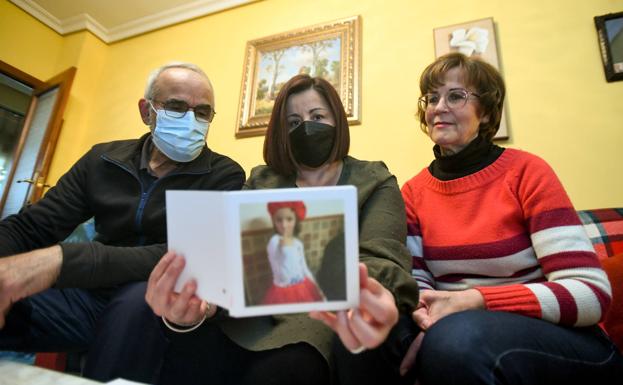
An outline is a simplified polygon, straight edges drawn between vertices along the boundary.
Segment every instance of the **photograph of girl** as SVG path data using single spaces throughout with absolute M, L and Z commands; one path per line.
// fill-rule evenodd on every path
M 286 201 L 282 202 L 271 202 L 266 205 L 270 215 L 275 233 L 270 239 L 267 246 L 267 253 L 272 273 L 273 281 L 264 298 L 263 304 L 278 304 L 322 301 L 326 300 L 306 262 L 303 242 L 297 238 L 300 231 L 301 223 L 305 218 L 306 212 L 306 205 L 301 201 Z

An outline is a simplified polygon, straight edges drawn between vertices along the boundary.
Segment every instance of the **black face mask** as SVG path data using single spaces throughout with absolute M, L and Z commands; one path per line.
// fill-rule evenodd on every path
M 293 155 L 297 163 L 308 167 L 315 168 L 319 167 L 327 161 L 332 151 L 335 140 L 336 131 L 335 127 L 327 124 L 311 121 L 303 121 L 289 133 L 290 142 Z

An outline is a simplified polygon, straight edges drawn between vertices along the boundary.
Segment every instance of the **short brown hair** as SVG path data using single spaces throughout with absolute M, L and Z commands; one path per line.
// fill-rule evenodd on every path
M 466 86 L 473 88 L 479 97 L 480 114 L 490 117 L 488 122 L 480 122 L 479 133 L 486 141 L 491 141 L 499 128 L 502 114 L 505 95 L 505 86 L 503 78 L 495 67 L 478 58 L 466 56 L 460 53 L 449 53 L 438 58 L 425 69 L 420 78 L 420 93 L 424 95 L 443 85 L 446 73 L 457 67 L 462 69 Z M 429 133 L 425 118 L 425 110 L 418 105 L 418 116 L 422 131 L 428 135 Z
M 338 93 L 329 82 L 319 77 L 311 77 L 305 74 L 301 74 L 293 77 L 283 85 L 276 98 L 268 125 L 264 143 L 263 154 L 265 163 L 281 175 L 288 176 L 292 175 L 296 172 L 297 164 L 292 154 L 289 137 L 289 128 L 287 123 L 286 108 L 287 100 L 290 95 L 313 89 L 325 98 L 334 115 L 336 123 L 336 132 L 335 141 L 328 162 L 332 162 L 344 158 L 348 154 L 350 141 L 349 130 L 346 113 Z

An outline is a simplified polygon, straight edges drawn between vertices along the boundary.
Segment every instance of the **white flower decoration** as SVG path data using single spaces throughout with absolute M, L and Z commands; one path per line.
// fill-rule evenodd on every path
M 467 56 L 471 56 L 474 52 L 481 54 L 486 50 L 489 42 L 489 34 L 487 29 L 477 27 L 473 27 L 466 31 L 466 29 L 458 29 L 452 32 L 452 36 L 450 42 L 450 47 L 457 48 L 459 52 Z

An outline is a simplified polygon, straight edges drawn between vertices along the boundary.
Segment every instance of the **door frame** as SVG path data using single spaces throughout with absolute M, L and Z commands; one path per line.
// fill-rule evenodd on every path
M 51 162 L 63 122 L 63 113 L 69 97 L 69 93 L 77 68 L 72 67 L 44 82 L 0 60 L 0 72 L 28 86 L 33 88 L 33 94 L 24 123 L 21 135 L 14 153 L 11 169 L 7 175 L 6 186 L 0 199 L 0 212 L 2 212 L 11 188 L 18 162 L 20 158 L 31 126 L 33 114 L 36 108 L 39 96 L 53 89 L 58 87 L 58 95 L 53 108 L 53 112 L 47 126 L 42 140 L 42 144 L 37 155 L 32 180 L 27 192 L 25 202 L 32 203 L 36 201 L 42 196 Z

